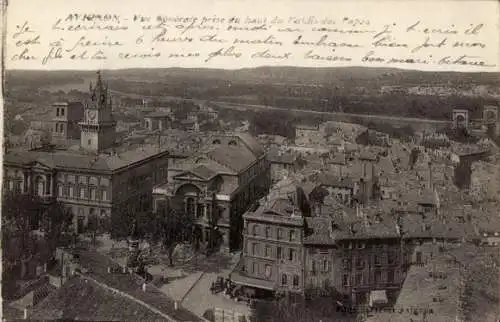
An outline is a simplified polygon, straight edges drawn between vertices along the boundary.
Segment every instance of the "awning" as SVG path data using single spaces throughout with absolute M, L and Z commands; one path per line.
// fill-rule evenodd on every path
M 377 290 L 375 291 L 371 291 L 370 294 L 370 299 L 369 304 L 370 306 L 383 304 L 387 304 L 388 302 L 387 295 L 385 290 Z
M 270 281 L 257 279 L 242 275 L 237 273 L 235 275 L 234 272 L 231 276 L 231 281 L 238 285 L 253 287 L 259 289 L 271 290 L 272 291 L 275 289 L 274 284 L 274 282 Z

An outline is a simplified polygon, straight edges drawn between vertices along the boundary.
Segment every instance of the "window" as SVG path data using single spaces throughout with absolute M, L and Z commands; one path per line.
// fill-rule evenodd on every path
M 382 281 L 382 272 L 380 270 L 376 270 L 375 273 L 375 283 L 381 283 Z
M 281 228 L 278 228 L 278 232 L 277 239 L 280 240 L 283 238 L 283 232 Z
M 390 283 L 394 283 L 395 277 L 395 273 L 393 269 L 389 269 L 391 270 L 388 270 L 387 277 L 387 282 Z
M 393 253 L 389 253 L 388 256 L 388 264 L 391 265 L 395 264 L 396 260 L 396 254 Z
M 45 193 L 45 182 L 41 179 L 40 178 L 37 184 L 37 195 L 39 196 L 43 196 Z M 9 183 L 9 189 L 12 190 L 13 188 L 13 183 L 11 180 Z
M 296 251 L 294 249 L 290 248 L 289 251 L 289 260 L 291 261 L 295 261 L 296 253 Z
M 22 192 L 23 190 L 23 181 L 17 180 L 16 179 L 15 184 L 14 190 L 18 193 Z
M 351 260 L 349 259 L 343 259 L 343 268 L 346 270 L 350 270 L 351 266 Z
M 270 278 L 271 276 L 271 265 L 266 264 L 265 267 L 265 274 L 266 278 Z
M 294 275 L 293 280 L 293 286 L 295 287 L 299 287 L 299 277 L 298 275 Z
M 258 268 L 257 263 L 253 262 L 252 265 L 252 273 L 258 273 Z
M 359 269 L 364 267 L 364 260 L 362 258 L 358 257 L 357 259 L 356 257 L 356 267 Z
M 61 198 L 64 194 L 63 192 L 63 188 L 64 188 L 62 184 L 59 184 L 58 187 L 58 194 Z
M 257 252 L 258 248 L 257 250 L 258 246 L 257 243 L 253 243 L 252 246 L 252 255 L 257 255 Z
M 88 139 L 88 144 L 89 146 L 92 145 L 92 140 L 90 139 Z
M 323 263 L 323 270 L 324 272 L 328 272 L 329 270 L 329 264 L 328 260 L 324 260 Z
M 103 200 L 103 201 L 107 200 L 107 192 L 106 190 L 102 190 L 101 193 L 101 200 Z
M 60 115 L 63 116 L 65 115 L 65 109 L 63 108 L 61 108 Z
M 85 188 L 80 188 L 80 193 L 79 195 L 80 199 L 84 199 L 85 197 Z
M 271 253 L 271 251 L 270 246 L 266 245 L 265 248 L 265 257 L 270 257 Z
M 282 280 L 281 278 L 282 284 L 283 285 L 287 285 L 287 276 L 286 274 L 282 274 Z
M 193 217 L 195 216 L 195 203 L 193 198 L 187 198 L 186 203 L 186 210 L 187 214 Z
M 349 275 L 348 274 L 344 274 L 343 277 L 343 286 L 345 287 L 350 285 Z
M 60 110 L 58 107 L 56 110 L 56 116 L 58 117 L 60 114 Z
M 96 200 L 96 190 L 95 188 L 91 188 L 90 191 L 90 199 L 92 200 Z
M 205 205 L 205 209 L 207 217 L 207 218 L 211 218 L 212 216 L 212 204 L 209 204 L 209 203 Z
M 375 255 L 374 258 L 374 262 L 376 266 L 380 266 L 381 264 L 381 257 L 377 255 Z
M 281 247 L 277 247 L 277 251 L 276 258 L 278 259 L 282 259 L 282 249 Z
M 271 228 L 268 226 L 266 226 L 265 235 L 266 238 L 269 238 L 271 235 Z
M 289 241 L 295 241 L 296 237 L 296 233 L 295 230 L 290 230 L 289 233 Z
M 74 197 L 74 188 L 73 186 L 69 186 L 68 193 L 69 191 L 69 197 Z
M 204 204 L 197 204 L 197 217 L 199 218 L 203 216 L 204 214 Z
M 365 244 L 363 243 L 358 243 L 357 246 L 358 249 L 364 249 L 365 248 Z
M 252 234 L 253 236 L 257 236 L 258 225 L 254 224 L 256 225 L 253 225 L 252 230 Z
M 355 282 L 357 286 L 358 284 L 358 286 L 363 284 L 363 276 L 362 272 L 358 272 L 357 274 L 356 272 L 356 278 Z
M 316 273 L 316 261 L 313 260 L 312 263 L 312 267 L 311 271 L 312 275 L 315 275 Z

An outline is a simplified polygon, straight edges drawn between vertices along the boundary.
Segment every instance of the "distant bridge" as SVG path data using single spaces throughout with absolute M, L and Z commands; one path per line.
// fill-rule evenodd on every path
M 415 118 L 392 116 L 348 113 L 334 112 L 326 112 L 289 108 L 275 107 L 269 106 L 233 103 L 217 101 L 210 101 L 218 107 L 227 109 L 246 110 L 251 110 L 292 112 L 297 115 L 317 115 L 330 116 L 333 121 L 350 122 L 355 118 L 362 119 L 376 123 L 386 123 L 395 124 L 400 126 L 404 126 L 408 125 L 412 127 L 417 131 L 437 129 L 442 129 L 452 125 L 452 121 L 436 120 L 420 118 Z

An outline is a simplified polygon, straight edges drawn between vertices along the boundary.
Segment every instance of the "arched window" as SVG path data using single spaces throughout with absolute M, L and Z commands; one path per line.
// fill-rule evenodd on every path
M 229 141 L 228 145 L 231 146 L 237 146 L 237 142 L 234 140 L 230 140 L 232 141 Z
M 193 216 L 195 215 L 195 203 L 194 198 L 187 198 L 186 203 L 186 211 L 188 215 Z
M 287 276 L 286 274 L 282 274 L 282 285 L 287 285 Z
M 37 182 L 37 195 L 39 196 L 43 196 L 45 193 L 45 181 L 40 177 L 38 177 Z
M 216 145 L 221 144 L 221 141 L 218 139 L 214 139 L 216 140 L 213 140 L 212 144 Z

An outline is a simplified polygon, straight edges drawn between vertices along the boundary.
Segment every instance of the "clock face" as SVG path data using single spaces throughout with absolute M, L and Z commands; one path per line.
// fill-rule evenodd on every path
M 96 117 L 96 111 L 92 110 L 89 110 L 87 113 L 88 119 L 90 120 L 94 120 Z

